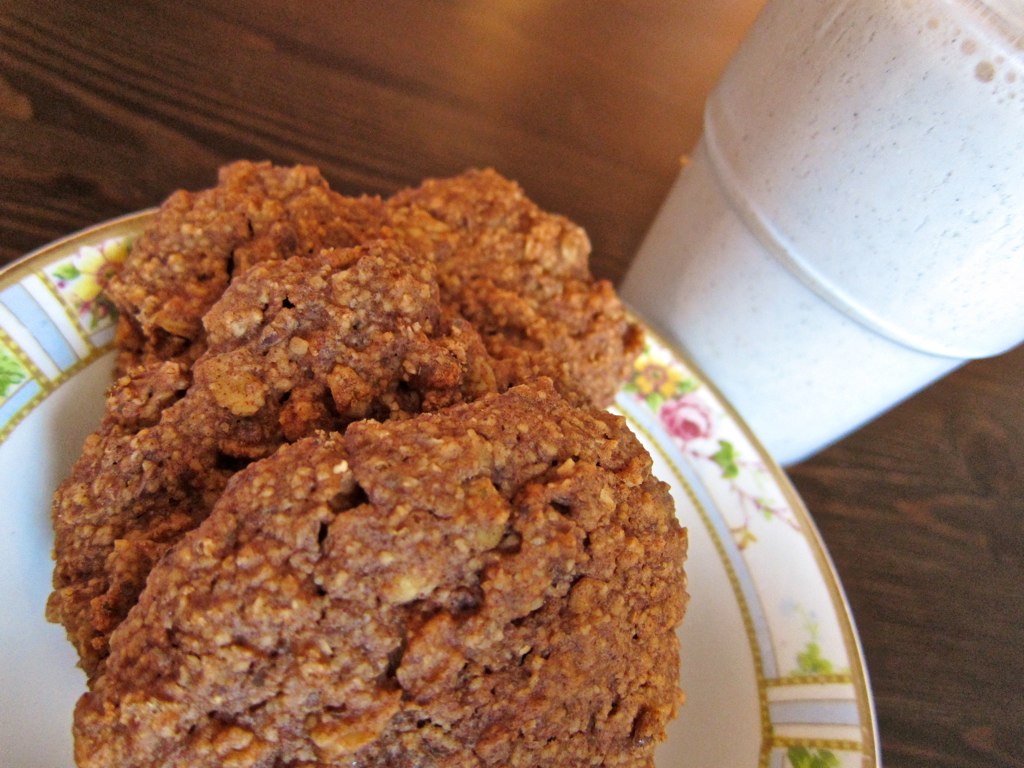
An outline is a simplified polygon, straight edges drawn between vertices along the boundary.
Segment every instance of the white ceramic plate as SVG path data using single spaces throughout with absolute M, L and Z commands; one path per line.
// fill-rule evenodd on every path
M 878 764 L 877 738 L 869 689 L 855 630 L 836 575 L 812 522 L 791 485 L 731 409 L 694 368 L 653 336 L 616 404 L 653 455 L 657 475 L 671 484 L 680 519 L 689 529 L 689 609 L 680 635 L 683 649 L 682 684 L 688 699 L 656 759 L 660 768 L 865 768 Z M 113 309 L 98 290 L 96 275 L 123 257 L 150 214 L 142 213 L 101 225 L 37 251 L 0 273 L 0 666 L 0 753 L 3 765 L 19 768 L 71 768 L 71 711 L 85 684 L 62 628 L 46 623 L 43 614 L 51 577 L 49 498 L 99 419 L 112 365 Z

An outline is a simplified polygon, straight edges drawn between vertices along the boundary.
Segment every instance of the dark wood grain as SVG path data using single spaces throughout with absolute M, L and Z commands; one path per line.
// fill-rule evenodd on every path
M 761 4 L 761 0 L 710 3 L 697 0 L 461 2 L 270 2 L 266 0 L 154 2 L 6 0 L 0 7 L 0 264 L 88 224 L 156 204 L 175 188 L 208 186 L 221 163 L 239 157 L 315 163 L 341 192 L 388 192 L 421 179 L 487 164 L 520 181 L 541 205 L 568 215 L 587 227 L 595 246 L 594 271 L 613 280 L 623 276 L 684 155 L 698 138 L 703 101 Z M 1024 755 L 1024 347 L 996 359 L 971 363 L 838 444 L 789 470 L 831 550 L 859 626 L 876 697 L 883 753 L 889 766 L 1023 766 Z
M 0 222 L 5 234 L 0 257 L 11 258 L 62 233 L 123 212 L 155 204 L 175 188 L 209 185 L 219 164 L 238 157 L 317 163 L 337 190 L 385 193 L 428 176 L 445 175 L 488 164 L 519 180 L 541 205 L 566 213 L 587 227 L 595 243 L 594 271 L 611 278 L 620 277 L 686 152 L 698 137 L 703 99 L 757 10 L 755 4 L 743 1 L 728 13 L 702 10 L 699 3 L 611 3 L 595 12 L 590 3 L 486 3 L 57 2 L 8 0 L 0 16 L 0 163 Z
M 969 364 L 819 455 L 788 471 L 814 516 L 835 560 L 857 622 L 873 682 L 884 756 L 889 766 L 1022 766 L 1024 762 L 1024 397 L 1024 346 L 1006 355 Z

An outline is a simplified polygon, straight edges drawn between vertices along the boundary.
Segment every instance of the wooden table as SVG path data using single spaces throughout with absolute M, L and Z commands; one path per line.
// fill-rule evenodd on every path
M 459 2 L 156 2 L 6 0 L 0 7 L 0 261 L 6 262 L 61 235 L 116 215 L 156 204 L 177 187 L 208 187 L 219 164 L 240 157 L 316 163 L 340 192 L 387 192 L 427 177 L 487 164 L 520 181 L 541 206 L 567 214 L 588 228 L 595 246 L 594 272 L 617 281 L 624 274 L 684 155 L 699 136 L 702 102 L 759 8 L 760 0 L 707 3 L 695 0 Z M 884 757 L 889 766 L 1024 766 L 1024 350 L 1023 346 L 999 358 L 971 363 L 830 449 L 789 470 L 836 562 L 857 621 L 872 679 Z

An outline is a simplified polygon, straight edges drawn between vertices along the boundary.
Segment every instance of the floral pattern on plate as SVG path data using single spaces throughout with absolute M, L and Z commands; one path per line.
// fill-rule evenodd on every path
M 90 333 L 112 324 L 116 316 L 116 310 L 111 300 L 102 293 L 104 284 L 115 274 L 130 250 L 130 240 L 126 238 L 112 238 L 95 245 L 85 245 L 67 257 L 44 268 L 43 272 L 85 330 Z
M 760 715 L 761 742 L 758 764 L 764 766 L 862 766 L 875 761 L 873 714 L 856 637 L 837 580 L 807 512 L 786 477 L 721 397 L 697 370 L 655 334 L 649 333 L 647 342 L 619 396 L 618 407 L 661 452 L 684 490 L 675 492 L 677 503 L 688 497 L 695 507 L 695 514 L 729 572 L 729 581 L 742 612 L 753 658 Z M 691 541 L 696 528 L 685 505 L 680 504 L 680 515 L 691 529 Z
M 661 343 L 651 341 L 636 361 L 632 375 L 623 388 L 632 393 L 656 415 L 667 435 L 687 459 L 701 467 L 701 475 L 716 474 L 719 480 L 727 485 L 738 503 L 734 505 L 731 531 L 738 547 L 744 548 L 758 541 L 755 518 L 760 517 L 766 522 L 781 522 L 799 532 L 799 524 L 789 504 L 780 497 L 774 474 L 778 468 L 770 468 L 763 457 L 763 451 L 736 441 L 733 417 L 724 411 L 719 397 L 702 384 L 701 379 L 680 365 L 668 347 Z

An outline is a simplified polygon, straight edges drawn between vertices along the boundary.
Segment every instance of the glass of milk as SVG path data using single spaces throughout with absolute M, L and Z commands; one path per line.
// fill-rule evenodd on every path
M 703 137 L 670 192 L 622 286 L 623 297 L 656 327 L 678 343 L 720 388 L 779 462 L 787 465 L 808 456 L 969 359 L 999 354 L 1024 340 L 1024 0 L 770 0 L 706 103 Z

